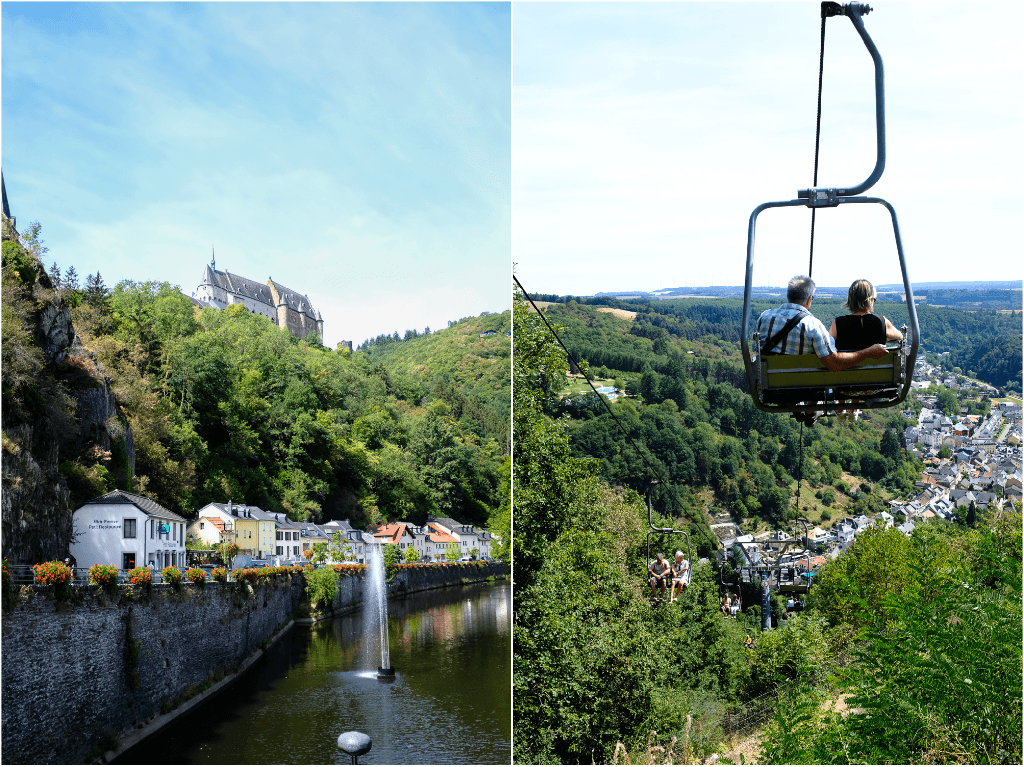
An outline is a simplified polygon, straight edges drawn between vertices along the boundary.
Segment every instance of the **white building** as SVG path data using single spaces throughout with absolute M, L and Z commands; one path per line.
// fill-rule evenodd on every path
M 274 553 L 280 562 L 293 562 L 301 560 L 300 531 L 300 526 L 288 519 L 287 515 L 279 512 L 273 512 L 276 519 L 275 530 L 275 541 Z
M 73 513 L 74 538 L 69 550 L 78 567 L 86 568 L 96 564 L 112 564 L 123 570 L 151 564 L 158 570 L 170 565 L 181 567 L 185 566 L 185 540 L 186 520 L 147 498 L 115 489 L 104 496 L 91 500 Z
M 489 531 L 477 529 L 471 525 L 465 524 L 451 518 L 436 518 L 430 517 L 427 524 L 438 532 L 453 536 L 458 544 L 462 555 L 469 556 L 474 547 L 478 552 L 478 558 L 491 558 L 491 547 L 495 540 L 493 535 Z M 445 547 L 447 544 L 447 539 L 445 539 Z
M 233 524 L 215 516 L 201 516 L 187 525 L 186 538 L 201 542 L 211 550 L 224 541 L 234 542 Z

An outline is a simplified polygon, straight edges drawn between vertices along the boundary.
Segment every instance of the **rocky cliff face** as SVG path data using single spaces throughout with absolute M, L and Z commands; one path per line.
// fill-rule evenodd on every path
M 3 555 L 13 563 L 29 564 L 66 557 L 73 532 L 72 511 L 73 490 L 99 488 L 104 493 L 104 483 L 122 486 L 133 476 L 135 462 L 132 436 L 107 379 L 91 354 L 78 342 L 68 306 L 60 294 L 53 290 L 48 277 L 36 259 L 34 263 L 35 281 L 16 275 L 5 260 L 3 272 L 3 326 L 2 493 L 0 497 Z M 14 241 L 5 226 L 4 241 Z

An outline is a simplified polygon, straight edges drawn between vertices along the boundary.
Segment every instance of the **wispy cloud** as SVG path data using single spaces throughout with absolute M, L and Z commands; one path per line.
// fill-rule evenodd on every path
M 789 198 L 812 183 L 820 20 L 814 3 L 522 3 L 515 8 L 514 111 L 515 247 L 520 277 L 537 290 L 570 293 L 743 282 L 747 219 L 756 204 Z M 913 279 L 1020 279 L 1021 266 L 1022 9 L 1003 3 L 907 3 L 888 4 L 865 18 L 886 63 L 887 170 L 871 193 L 888 199 L 897 210 Z M 867 177 L 875 161 L 873 69 L 870 58 L 848 19 L 828 21 L 819 186 L 852 185 Z M 820 213 L 814 270 L 818 280 L 842 285 L 864 275 L 878 282 L 896 281 L 899 273 L 888 215 L 879 210 L 839 210 Z M 755 281 L 779 283 L 807 267 L 810 213 L 767 211 L 759 221 Z
M 371 285 L 384 283 L 410 307 L 451 284 L 467 299 L 452 312 L 506 308 L 510 254 L 510 7 L 506 4 L 357 3 L 3 4 L 3 68 L 4 168 L 14 212 L 22 220 L 40 220 L 53 258 L 83 274 L 100 270 L 107 280 L 164 278 L 192 291 L 213 244 L 217 244 L 219 266 L 261 281 L 269 276 L 301 292 L 320 293 L 327 341 L 358 340 L 393 329 L 392 319 L 364 304 Z M 474 284 L 480 258 L 490 264 L 484 283 Z M 409 328 L 438 321 L 408 317 Z

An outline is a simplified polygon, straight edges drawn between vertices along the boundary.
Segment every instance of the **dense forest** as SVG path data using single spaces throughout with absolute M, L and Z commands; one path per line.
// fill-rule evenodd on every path
M 46 252 L 36 226 L 4 243 L 3 388 L 4 450 L 19 451 L 11 429 L 24 422 L 75 412 L 75 401 L 65 396 L 69 379 L 108 380 L 123 425 L 108 451 L 79 435 L 58 445 L 60 474 L 68 489 L 71 509 L 116 487 L 146 495 L 186 517 L 207 502 L 232 499 L 314 522 L 347 517 L 357 526 L 400 519 L 418 522 L 432 513 L 483 526 L 508 503 L 509 339 L 504 333 L 480 337 L 487 329 L 509 329 L 509 313 L 463 319 L 440 331 L 402 344 L 404 357 L 327 349 L 314 334 L 302 340 L 241 306 L 199 310 L 176 287 L 162 281 L 122 281 L 109 290 L 99 274 L 88 276 L 82 288 L 73 265 L 40 268 Z M 48 363 L 40 358 L 33 307 L 44 293 L 69 310 L 76 338 L 66 359 Z
M 568 347 L 575 356 L 587 359 L 593 365 L 628 372 L 642 372 L 645 366 L 660 374 L 667 373 L 670 360 L 669 347 L 672 338 L 682 340 L 677 349 L 700 351 L 694 344 L 701 344 L 712 352 L 715 359 L 707 361 L 717 379 L 727 375 L 738 383 L 744 379 L 738 345 L 742 324 L 742 301 L 738 299 L 695 299 L 628 304 L 607 299 L 570 300 L 552 309 L 560 318 L 564 312 Z M 936 355 L 949 354 L 949 366 L 958 366 L 969 375 L 997 387 L 1020 391 L 1022 370 L 1022 339 L 1020 315 L 993 311 L 966 312 L 956 309 L 920 305 L 917 309 L 923 351 Z M 628 336 L 620 333 L 613 314 L 595 314 L 588 307 L 596 304 L 626 308 L 637 313 Z M 811 311 L 828 326 L 834 317 L 845 313 L 838 299 L 823 298 L 812 303 Z M 889 318 L 897 328 L 909 322 L 906 304 L 879 302 L 874 311 Z M 750 327 L 762 311 L 778 305 L 778 301 L 753 300 Z M 581 323 L 572 322 L 573 315 L 581 317 Z
M 612 380 L 629 395 L 606 407 L 594 393 L 573 394 L 551 400 L 550 412 L 570 417 L 566 430 L 574 456 L 596 458 L 598 474 L 607 481 L 643 493 L 657 475 L 667 480 L 655 490 L 655 499 L 665 515 L 689 520 L 695 532 L 703 526 L 704 511 L 723 511 L 753 531 L 764 525 L 779 526 L 797 515 L 824 525 L 847 514 L 878 513 L 892 496 L 911 492 L 923 466 L 905 453 L 900 435 L 910 423 L 899 411 L 868 411 L 860 422 L 842 423 L 827 418 L 809 428 L 801 428 L 793 419 L 757 410 L 746 391 L 746 380 L 736 346 L 703 332 L 694 341 L 645 322 L 647 315 L 628 318 L 573 304 L 548 308 L 547 315 L 562 325 L 561 336 L 575 356 L 579 353 L 593 376 Z M 720 321 L 722 308 L 702 306 L 694 314 L 709 323 Z M 802 479 L 800 498 L 794 491 L 796 478 Z M 987 411 L 987 403 L 973 403 L 981 413 Z M 607 361 L 597 366 L 588 353 Z M 960 410 L 955 395 L 951 407 Z M 660 372 L 651 362 L 660 362 Z
M 639 397 L 611 406 L 637 445 L 630 444 L 594 397 L 562 397 L 569 387 L 565 354 L 536 315 L 518 300 L 514 308 L 514 667 L 515 762 L 520 763 L 679 763 L 722 751 L 728 715 L 766 692 L 779 698 L 756 757 L 768 763 L 1019 762 L 1021 715 L 1021 518 L 1018 511 L 980 519 L 978 525 L 924 525 L 910 540 L 896 530 L 866 534 L 843 556 L 823 568 L 806 610 L 779 629 L 760 633 L 760 606 L 746 593 L 744 613 L 730 621 L 719 610 L 719 573 L 709 564 L 696 565 L 691 585 L 676 604 L 651 604 L 646 583 L 646 510 L 640 494 L 655 471 L 668 481 L 655 497 L 655 524 L 683 519 L 702 555 L 715 545 L 706 533 L 706 503 L 721 504 L 749 523 L 783 525 L 795 511 L 789 501 L 800 432 L 787 420 L 750 412 L 743 395 L 716 366 L 680 360 L 672 353 L 679 339 L 667 339 L 666 357 L 678 367 L 669 378 L 651 379 L 652 365 L 635 382 Z M 907 461 L 888 429 L 900 426 L 900 414 L 879 415 L 872 422 L 804 430 L 804 473 L 846 499 L 851 510 L 875 511 L 886 482 L 901 490 L 919 467 Z M 562 337 L 587 342 L 586 329 L 612 337 L 614 317 L 571 305 L 548 311 Z M 690 344 L 697 354 L 725 350 L 706 337 Z M 650 338 L 623 339 L 622 349 L 649 349 Z M 654 544 L 665 551 L 677 543 L 654 536 Z M 839 500 L 821 492 L 824 510 Z M 783 612 L 773 597 L 773 617 Z

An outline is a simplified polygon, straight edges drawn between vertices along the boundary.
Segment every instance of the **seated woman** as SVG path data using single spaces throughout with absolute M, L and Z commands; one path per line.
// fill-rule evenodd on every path
M 849 310 L 851 314 L 835 318 L 829 330 L 830 335 L 835 339 L 837 351 L 855 351 L 867 348 L 877 343 L 902 340 L 902 333 L 895 328 L 887 318 L 871 313 L 877 297 L 873 284 L 866 280 L 857 280 L 848 289 L 848 300 L 842 305 Z
M 675 559 L 672 565 L 672 578 L 670 592 L 670 603 L 676 600 L 686 586 L 687 577 L 689 569 L 689 562 L 684 559 L 684 555 L 682 551 L 675 552 Z
M 875 344 L 902 340 L 902 333 L 895 328 L 887 318 L 872 313 L 877 296 L 874 286 L 867 280 L 862 279 L 854 282 L 849 288 L 847 300 L 842 306 L 850 311 L 848 315 L 835 317 L 828 332 L 835 339 L 837 351 L 856 351 L 867 348 Z M 844 411 L 839 417 L 848 419 L 857 417 L 850 411 Z

